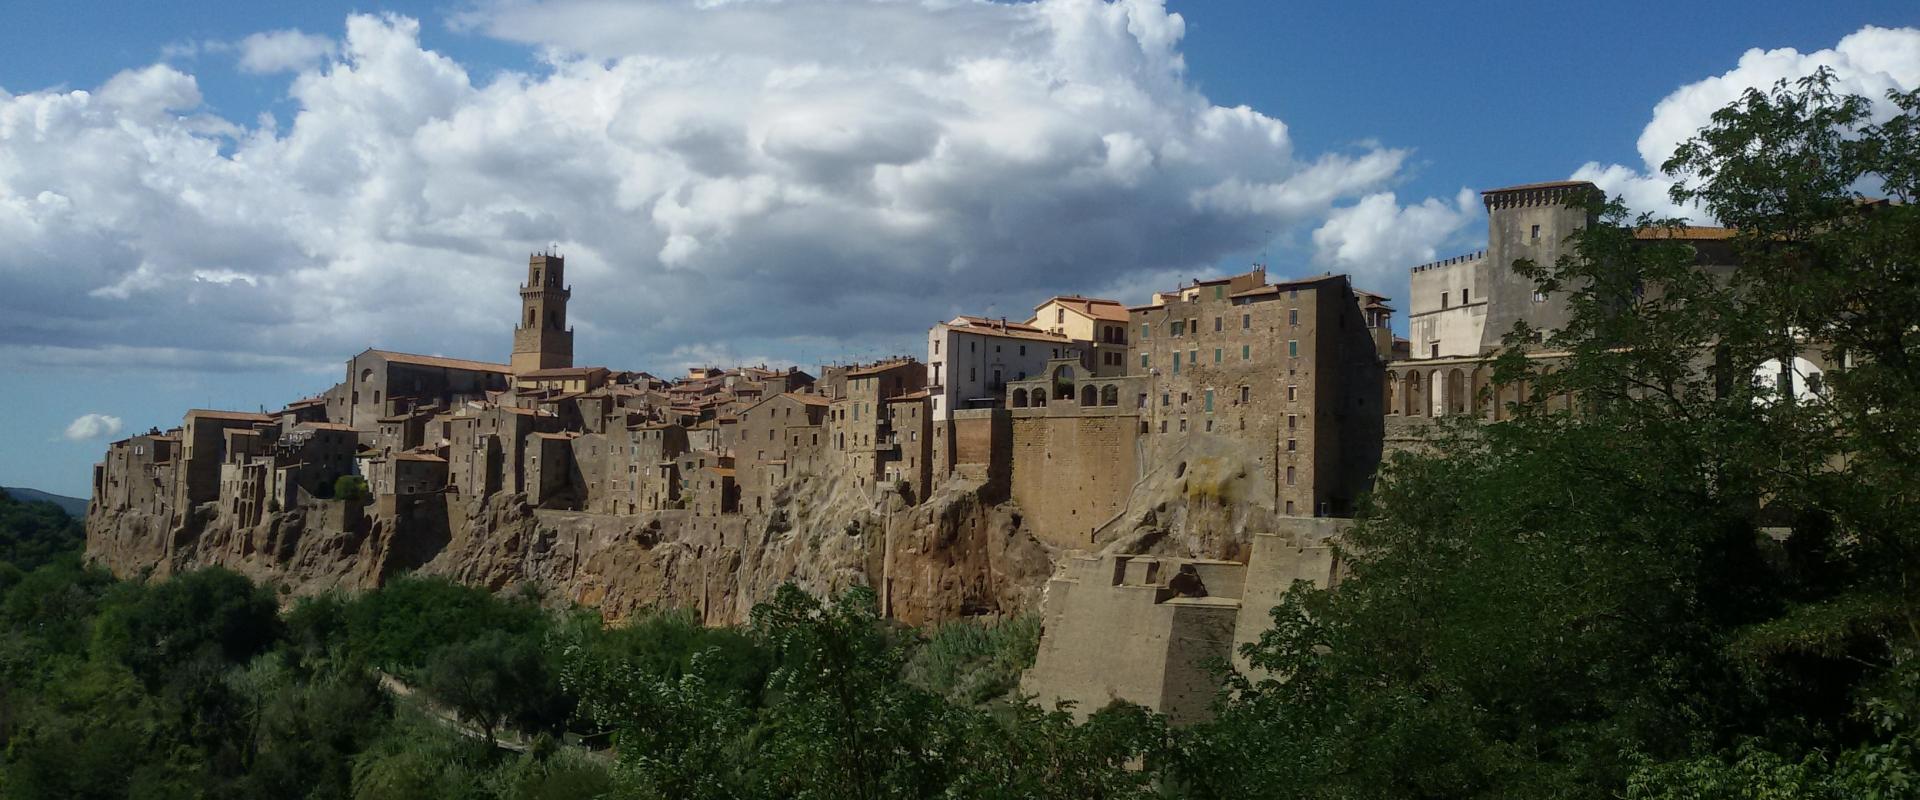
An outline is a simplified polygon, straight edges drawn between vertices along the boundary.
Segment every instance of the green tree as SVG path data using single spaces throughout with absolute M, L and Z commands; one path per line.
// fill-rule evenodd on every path
M 365 479 L 357 475 L 340 475 L 332 484 L 332 498 L 354 503 L 364 502 L 371 498 L 370 489 Z
M 1616 796 L 1630 787 L 1639 796 L 1797 796 L 1801 770 L 1819 781 L 1841 780 L 1816 754 L 1835 748 L 1880 772 L 1848 772 L 1846 793 L 1898 795 L 1914 772 L 1910 722 L 1874 726 L 1875 708 L 1903 708 L 1890 687 L 1920 641 L 1915 592 L 1920 516 L 1920 222 L 1913 206 L 1920 96 L 1896 93 L 1892 120 L 1874 124 L 1866 100 L 1835 95 L 1827 74 L 1743 96 L 1666 165 L 1680 181 L 1675 193 L 1733 228 L 1737 270 L 1703 270 L 1709 258 L 1678 238 L 1644 234 L 1676 225 L 1602 202 L 1558 263 L 1514 265 L 1543 289 L 1568 296 L 1570 319 L 1545 344 L 1570 355 L 1548 368 L 1520 352 L 1534 332 L 1518 328 L 1495 365 L 1497 381 L 1523 380 L 1533 393 L 1515 421 L 1442 435 L 1432 456 L 1398 456 L 1383 473 L 1370 514 L 1350 537 L 1351 578 L 1333 593 L 1296 587 L 1250 656 L 1272 679 L 1239 681 L 1217 721 L 1183 738 L 1177 779 L 1197 796 Z M 1815 396 L 1796 401 L 1755 372 L 1811 354 L 1834 367 Z M 1565 392 L 1580 398 L 1578 413 L 1553 410 L 1537 400 Z M 1865 202 L 1863 188 L 1902 202 Z

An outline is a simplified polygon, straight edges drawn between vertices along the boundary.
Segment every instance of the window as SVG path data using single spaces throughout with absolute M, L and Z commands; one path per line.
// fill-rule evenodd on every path
M 969 352 L 977 352 L 977 341 L 973 340 L 969 340 Z
M 1530 239 L 1535 240 L 1540 239 L 1540 230 L 1541 226 L 1536 224 L 1531 226 Z
M 1144 322 L 1141 326 L 1140 337 L 1142 340 L 1149 338 L 1150 334 L 1150 324 Z
M 1251 315 L 1243 313 L 1242 318 L 1242 330 L 1249 330 L 1251 326 Z
M 941 345 L 939 340 L 935 340 L 932 344 L 933 344 L 933 355 L 939 355 Z
M 1288 353 L 1289 357 L 1298 357 L 1298 344 L 1297 340 L 1289 340 L 1288 347 Z
M 1203 407 L 1205 412 L 1212 413 L 1214 409 L 1214 395 L 1213 390 L 1209 389 L 1204 391 L 1203 400 Z
M 1293 309 L 1289 309 L 1288 316 L 1288 324 L 1291 326 L 1298 326 L 1298 308 Z
M 1243 361 L 1250 360 L 1250 345 L 1243 344 L 1242 348 L 1241 357 Z
M 1214 288 L 1214 295 L 1216 300 L 1224 298 L 1224 292 L 1225 286 L 1221 285 L 1216 285 Z
M 1173 353 L 1172 368 L 1172 374 L 1180 374 L 1181 358 L 1181 354 L 1177 352 Z
M 1286 481 L 1287 485 L 1292 486 L 1296 484 L 1296 474 L 1295 467 L 1289 465 L 1286 469 Z
M 1159 433 L 1163 434 L 1167 433 L 1167 420 L 1161 420 L 1159 424 Z
M 1181 397 L 1181 402 L 1183 407 L 1189 402 L 1191 397 L 1189 392 L 1182 392 Z
M 1176 338 L 1182 336 L 1184 331 L 1184 322 L 1177 320 L 1170 323 L 1171 331 L 1171 335 Z
M 1002 352 L 1002 346 L 996 343 L 995 348 L 993 352 L 998 353 Z
M 1297 299 L 1298 295 L 1298 288 L 1291 288 L 1289 291 L 1289 299 Z
M 1463 288 L 1461 291 L 1461 296 L 1460 301 L 1463 306 L 1469 303 L 1469 289 Z
M 1297 429 L 1297 415 L 1287 415 L 1288 430 L 1293 430 Z
M 1289 452 L 1293 452 L 1297 451 L 1297 440 L 1289 438 L 1286 443 L 1286 450 Z
M 1215 364 L 1220 364 L 1222 361 L 1222 348 L 1215 348 L 1213 352 L 1213 360 Z
M 1143 370 L 1149 369 L 1150 365 L 1150 355 L 1143 352 L 1140 356 L 1140 365 Z
M 1026 355 L 1026 349 L 1024 345 L 1020 345 L 1018 348 L 1018 353 L 1021 357 Z
M 1289 516 L 1294 515 L 1294 502 L 1290 500 L 1285 502 L 1285 514 Z
M 1430 357 L 1435 358 L 1440 357 L 1440 347 L 1438 343 L 1433 343 L 1431 347 Z
M 1056 324 L 1064 324 L 1064 309 L 1056 309 Z
M 1536 289 L 1532 294 L 1532 301 L 1535 303 L 1542 303 L 1546 301 L 1546 293 Z
M 1209 419 L 1205 420 L 1204 429 L 1209 432 L 1213 431 L 1214 424 L 1214 420 L 1211 418 L 1207 418 Z
M 969 376 L 968 381 L 971 382 L 977 381 L 977 368 L 971 367 L 969 369 Z
M 1443 291 L 1440 298 L 1440 308 L 1443 310 L 1448 308 L 1449 293 Z
M 1179 432 L 1186 432 L 1188 429 L 1188 420 L 1182 417 L 1179 421 Z
M 1250 386 L 1244 386 L 1239 387 L 1240 391 L 1240 395 L 1239 402 L 1243 404 L 1250 402 Z
M 1162 401 L 1161 405 L 1164 407 L 1170 406 L 1170 393 L 1163 393 L 1162 397 Z
M 1199 362 L 1199 350 L 1195 348 L 1189 351 L 1189 363 L 1196 366 Z
M 1223 318 L 1217 315 L 1214 319 L 1214 332 L 1222 332 Z
M 1297 400 L 1297 386 L 1289 385 L 1287 388 L 1287 399 L 1289 402 L 1293 402 Z

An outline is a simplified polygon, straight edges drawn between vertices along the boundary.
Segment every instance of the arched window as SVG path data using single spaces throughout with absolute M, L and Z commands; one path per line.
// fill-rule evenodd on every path
M 1113 384 L 1109 384 L 1101 388 L 1101 406 L 1117 406 L 1119 402 L 1117 386 Z
M 1098 400 L 1098 391 L 1094 385 L 1087 385 L 1082 388 L 1080 395 L 1080 405 L 1085 406 L 1093 406 L 1097 404 Z
M 1032 391 L 1031 400 L 1032 406 L 1037 407 L 1045 407 L 1047 403 L 1047 395 L 1045 389 L 1037 388 Z
M 526 327 L 531 329 L 536 327 L 536 320 L 537 314 L 536 310 L 530 308 L 527 311 L 527 318 Z
M 1024 389 L 1015 389 L 1012 394 L 1012 407 L 1019 408 L 1027 407 L 1028 401 L 1028 392 Z
M 1462 414 L 1467 412 L 1467 389 L 1465 373 L 1456 368 L 1450 371 L 1447 376 L 1445 389 L 1447 414 Z

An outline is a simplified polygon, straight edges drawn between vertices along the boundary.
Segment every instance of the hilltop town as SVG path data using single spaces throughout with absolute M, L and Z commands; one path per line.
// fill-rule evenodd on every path
M 576 363 L 564 257 L 547 251 L 529 257 L 509 356 L 503 364 L 371 349 L 350 358 L 338 385 L 269 414 L 191 409 L 178 427 L 114 441 L 93 475 L 88 554 L 121 574 L 169 574 L 216 562 L 302 592 L 371 587 L 415 569 L 497 589 L 529 584 L 555 599 L 598 606 L 612 617 L 650 604 L 689 607 L 710 623 L 736 622 L 785 581 L 823 592 L 858 584 L 877 588 L 884 614 L 910 623 L 1037 610 L 1044 590 L 1048 636 L 1029 682 L 1040 694 L 1089 701 L 1120 695 L 1175 714 L 1198 714 L 1213 691 L 1201 662 L 1254 635 L 1280 593 L 1296 578 L 1327 586 L 1339 579 L 1335 540 L 1391 448 L 1417 443 L 1420 429 L 1447 415 L 1498 419 L 1531 398 L 1523 386 L 1494 386 L 1484 361 L 1518 320 L 1542 332 L 1565 324 L 1566 304 L 1500 264 L 1554 261 L 1567 235 L 1587 223 L 1591 184 L 1562 181 L 1483 191 L 1490 226 L 1484 251 L 1412 268 L 1409 339 L 1394 336 L 1392 300 L 1335 275 L 1276 280 L 1264 268 L 1172 286 L 1138 303 L 1073 295 L 1044 298 L 1026 320 L 961 315 L 930 326 L 925 353 L 809 371 L 760 367 L 696 368 L 676 377 Z M 1723 229 L 1661 232 L 1696 240 L 1707 262 Z M 1114 642 L 1135 642 L 1138 658 L 1097 659 Z

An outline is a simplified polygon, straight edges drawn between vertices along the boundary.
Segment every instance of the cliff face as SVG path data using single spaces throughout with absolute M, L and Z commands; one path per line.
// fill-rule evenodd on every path
M 1024 526 L 1018 508 L 984 499 L 977 486 L 956 482 L 914 507 L 892 497 L 874 503 L 835 479 L 806 477 L 785 488 L 769 514 L 695 517 L 685 510 L 617 517 L 531 508 L 522 494 L 464 500 L 452 495 L 418 495 L 360 507 L 333 500 L 267 516 L 259 525 L 241 527 L 209 503 L 179 525 L 135 511 L 96 510 L 88 516 L 88 555 L 122 577 L 160 577 L 215 564 L 279 586 L 289 596 L 370 589 L 407 572 L 442 576 L 498 591 L 529 584 L 552 602 L 592 605 L 614 620 L 651 605 L 695 609 L 709 625 L 741 622 L 782 584 L 791 581 L 809 590 L 828 594 L 855 585 L 875 586 L 893 618 L 922 625 L 969 614 L 1016 613 L 1032 609 L 1051 569 L 1052 555 Z

